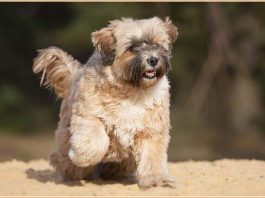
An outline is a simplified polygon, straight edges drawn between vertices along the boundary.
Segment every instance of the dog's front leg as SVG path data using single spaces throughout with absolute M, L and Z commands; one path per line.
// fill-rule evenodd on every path
M 74 164 L 79 167 L 86 167 L 95 165 L 100 162 L 105 155 L 109 146 L 109 139 L 106 133 L 104 124 L 97 118 L 91 116 L 87 116 L 73 115 L 71 119 L 71 124 L 70 129 L 71 135 L 70 142 L 69 157 Z
M 174 188 L 176 187 L 175 183 L 175 179 L 168 174 L 167 163 L 167 154 L 168 138 L 163 135 L 156 135 L 158 136 L 153 136 L 141 138 L 137 138 L 135 142 L 135 148 L 134 146 L 136 157 L 137 167 L 136 174 L 138 181 L 139 186 L 143 189 L 148 188 L 155 186 L 166 186 Z

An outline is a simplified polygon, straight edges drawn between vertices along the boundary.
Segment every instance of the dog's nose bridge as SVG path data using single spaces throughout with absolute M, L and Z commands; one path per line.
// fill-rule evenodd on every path
M 150 50 L 148 53 L 148 57 L 154 56 L 152 57 L 158 57 L 159 56 L 159 52 L 156 50 Z

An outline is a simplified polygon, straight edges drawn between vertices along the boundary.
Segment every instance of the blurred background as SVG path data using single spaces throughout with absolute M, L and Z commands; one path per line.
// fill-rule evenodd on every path
M 248 158 L 265 159 L 265 37 L 265 3 L 260 3 L 0 3 L 0 161 L 10 160 L 14 158 L 27 161 L 32 159 L 47 158 L 54 145 L 54 133 L 58 119 L 60 102 L 53 93 L 39 87 L 39 76 L 34 76 L 32 72 L 32 60 L 37 54 L 36 50 L 54 45 L 68 52 L 81 62 L 85 63 L 93 51 L 90 34 L 94 31 L 107 25 L 108 21 L 123 17 L 144 18 L 156 16 L 163 17 L 170 16 L 179 31 L 179 36 L 173 48 L 172 70 L 169 76 L 171 83 L 171 122 L 172 126 L 169 153 L 169 160 L 174 161 L 191 160 L 212 160 L 222 158 Z

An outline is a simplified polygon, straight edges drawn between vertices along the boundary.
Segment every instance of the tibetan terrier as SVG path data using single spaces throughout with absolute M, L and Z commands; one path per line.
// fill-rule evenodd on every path
M 53 88 L 58 97 L 62 99 L 58 127 L 56 131 L 56 148 L 50 157 L 50 163 L 65 181 L 73 180 L 88 179 L 98 176 L 107 179 L 130 177 L 136 179 L 141 188 L 147 188 L 155 186 L 166 186 L 175 187 L 175 180 L 169 175 L 167 165 L 167 150 L 170 137 L 169 132 L 170 125 L 169 112 L 170 98 L 167 74 L 171 67 L 170 63 L 172 43 L 176 40 L 178 34 L 177 29 L 167 17 L 164 21 L 156 17 L 148 19 L 136 20 L 129 18 L 111 21 L 108 26 L 92 33 L 92 41 L 96 50 L 84 66 L 62 50 L 55 47 L 40 50 L 38 55 L 34 60 L 33 73 L 42 73 L 41 85 Z

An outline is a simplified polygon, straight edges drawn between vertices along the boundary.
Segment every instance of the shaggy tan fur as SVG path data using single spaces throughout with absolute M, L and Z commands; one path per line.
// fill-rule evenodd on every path
M 71 58 L 68 54 L 57 48 L 49 48 L 41 51 L 34 63 L 33 69 L 35 73 L 43 72 L 42 82 L 45 78 L 45 84 L 53 87 L 58 96 L 63 98 L 60 114 L 60 119 L 56 133 L 56 148 L 50 158 L 50 162 L 65 180 L 88 179 L 95 176 L 100 176 L 104 178 L 131 177 L 135 176 L 141 188 L 146 188 L 159 185 L 175 187 L 175 180 L 169 175 L 167 167 L 167 149 L 170 137 L 169 132 L 170 125 L 169 114 L 169 84 L 166 74 L 170 67 L 169 62 L 171 45 L 177 38 L 177 29 L 168 18 L 164 21 L 154 16 L 154 18 L 141 20 L 125 19 L 112 21 L 109 26 L 93 33 L 92 42 L 96 48 L 95 52 L 84 66 Z M 157 65 L 149 66 L 147 59 L 152 56 L 158 59 Z
M 49 47 L 49 48 L 42 50 L 38 50 L 39 54 L 34 60 L 33 72 L 36 73 L 42 72 L 42 77 L 39 85 L 43 85 L 47 87 L 52 87 L 55 91 L 56 95 L 62 98 L 67 95 L 69 89 L 68 87 L 71 80 L 71 76 L 80 68 L 81 64 L 65 52 L 58 48 L 54 47 Z

